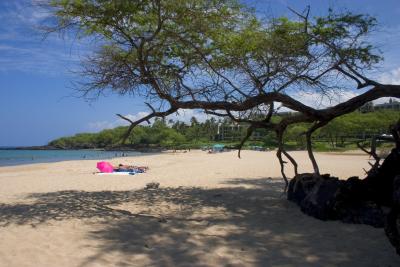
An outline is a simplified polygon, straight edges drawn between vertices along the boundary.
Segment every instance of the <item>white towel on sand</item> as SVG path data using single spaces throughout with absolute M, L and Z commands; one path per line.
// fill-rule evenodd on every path
M 134 175 L 137 173 L 131 172 L 118 172 L 106 173 L 98 172 L 93 174 L 98 175 Z

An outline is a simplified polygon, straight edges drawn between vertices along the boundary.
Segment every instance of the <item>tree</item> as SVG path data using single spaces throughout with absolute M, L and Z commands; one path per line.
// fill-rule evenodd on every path
M 307 131 L 307 129 L 306 125 L 295 125 L 292 127 L 288 127 L 288 129 L 285 133 L 285 137 L 292 140 L 295 140 L 298 147 L 303 148 L 305 148 L 305 139 L 303 133 Z
M 85 36 L 96 37 L 97 50 L 85 60 L 82 74 L 89 79 L 79 87 L 85 95 L 109 89 L 120 94 L 138 94 L 147 96 L 151 102 L 147 104 L 152 112 L 148 115 L 136 121 L 120 116 L 131 123 L 124 141 L 136 125 L 155 117 L 164 117 L 183 109 L 201 109 L 207 113 L 249 124 L 242 146 L 255 129 L 262 128 L 275 132 L 278 142 L 277 156 L 281 165 L 282 174 L 286 182 L 283 156 L 287 157 L 297 173 L 297 164 L 284 147 L 284 133 L 291 124 L 305 123 L 309 125 L 304 133 L 306 146 L 315 174 L 319 175 L 319 168 L 313 155 L 311 137 L 316 130 L 338 117 L 356 110 L 371 101 L 383 97 L 400 97 L 400 86 L 380 83 L 368 77 L 366 72 L 382 59 L 374 47 L 365 39 L 376 25 L 376 20 L 370 16 L 348 13 L 336 13 L 330 9 L 326 16 L 311 18 L 309 7 L 303 12 L 294 11 L 296 19 L 280 18 L 272 19 L 267 22 L 258 18 L 253 11 L 235 0 L 145 0 L 141 1 L 93 0 L 52 0 L 50 4 L 56 23 L 49 30 L 63 30 L 71 28 Z M 354 89 L 360 89 L 359 95 L 334 106 L 318 109 L 297 100 L 299 93 L 316 93 L 327 96 Z M 275 121 L 271 119 L 280 106 L 293 110 L 294 114 Z M 161 104 L 159 109 L 154 108 L 154 103 Z
M 191 117 L 190 121 L 190 125 L 193 127 L 194 126 L 198 126 L 199 124 L 199 123 L 196 118 L 197 117 L 192 116 L 194 117 Z

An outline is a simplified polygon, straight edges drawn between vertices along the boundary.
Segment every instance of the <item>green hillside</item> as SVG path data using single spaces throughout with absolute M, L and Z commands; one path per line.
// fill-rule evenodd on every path
M 216 142 L 223 143 L 233 146 L 238 145 L 246 130 L 246 125 L 237 125 L 228 120 L 217 120 L 213 118 L 201 123 L 192 117 L 190 124 L 179 121 L 174 121 L 156 120 L 151 126 L 137 126 L 127 140 L 125 146 L 133 148 L 156 147 L 174 149 L 199 148 Z M 317 149 L 324 150 L 354 148 L 356 141 L 367 140 L 374 135 L 388 133 L 389 126 L 396 122 L 400 116 L 398 111 L 378 111 L 368 113 L 354 112 L 341 117 L 334 120 L 314 134 L 314 145 Z M 67 137 L 63 137 L 52 141 L 47 145 L 64 149 L 81 148 L 109 148 L 121 145 L 121 140 L 128 127 L 118 127 L 113 129 L 107 129 L 97 133 L 82 133 Z M 302 133 L 308 128 L 307 123 L 290 126 L 285 136 L 285 142 L 289 149 L 302 149 L 306 146 Z M 245 145 L 250 146 L 256 145 L 270 148 L 274 148 L 276 144 L 275 133 L 260 128 Z M 280 120 L 279 115 L 274 120 Z

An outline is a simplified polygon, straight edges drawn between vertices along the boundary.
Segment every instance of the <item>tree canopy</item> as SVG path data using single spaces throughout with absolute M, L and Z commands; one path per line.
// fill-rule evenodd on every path
M 141 95 L 148 99 L 148 105 L 152 112 L 140 120 L 134 121 L 119 115 L 131 123 L 126 139 L 135 126 L 154 117 L 164 117 L 181 109 L 201 109 L 208 113 L 229 118 L 234 121 L 249 123 L 247 139 L 256 128 L 264 128 L 275 132 L 279 143 L 277 155 L 282 167 L 282 174 L 285 180 L 283 154 L 294 164 L 296 173 L 296 163 L 283 146 L 285 131 L 290 124 L 309 123 L 305 132 L 306 144 L 316 175 L 320 171 L 312 153 L 311 136 L 314 131 L 340 116 L 351 112 L 368 102 L 383 97 L 400 97 L 400 86 L 380 83 L 368 77 L 366 72 L 382 59 L 375 47 L 365 40 L 377 23 L 373 17 L 347 12 L 339 13 L 329 10 L 326 16 L 312 17 L 308 7 L 302 12 L 292 11 L 297 16 L 293 19 L 282 17 L 267 20 L 256 15 L 255 11 L 235 0 L 153 0 L 131 1 L 107 0 L 50 0 L 50 7 L 56 19 L 50 30 L 72 29 L 83 36 L 95 37 L 96 50 L 83 63 L 83 75 L 88 79 L 80 86 L 85 95 L 109 90 L 121 94 Z M 344 102 L 328 108 L 317 108 L 298 101 L 298 92 L 315 93 L 328 96 L 356 89 L 361 90 L 358 95 Z M 277 121 L 271 120 L 272 116 L 280 106 L 296 111 L 295 115 Z

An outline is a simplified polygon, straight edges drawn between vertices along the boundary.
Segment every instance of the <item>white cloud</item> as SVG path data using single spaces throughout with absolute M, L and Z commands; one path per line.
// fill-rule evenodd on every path
M 88 130 L 91 132 L 95 132 L 100 131 L 106 129 L 110 129 L 116 127 L 113 122 L 105 121 L 100 121 L 96 122 L 90 122 L 88 125 Z
M 384 73 L 379 76 L 378 80 L 380 83 L 389 84 L 395 84 L 400 85 L 400 67 L 396 68 Z
M 134 121 L 138 120 L 145 117 L 145 116 L 149 115 L 149 112 L 141 111 L 135 114 L 128 114 L 124 116 L 133 121 Z M 116 123 L 120 124 L 124 125 L 122 124 L 127 124 L 126 120 L 120 119 L 119 118 L 116 122 Z
M 328 107 L 333 106 L 346 101 L 358 95 L 358 92 L 352 91 L 342 91 L 340 92 L 331 93 L 327 94 L 323 94 L 316 92 L 312 92 L 308 93 L 304 92 L 299 92 L 292 96 L 296 100 L 308 106 L 319 109 Z M 284 108 L 281 109 L 284 110 Z
M 37 0 L 18 0 L 2 3 L 0 10 L 0 39 L 1 43 L 0 50 L 1 55 L 0 60 L 0 72 L 17 71 L 51 74 L 49 75 L 69 74 L 75 67 L 80 60 L 80 54 L 89 52 L 87 43 L 87 40 L 80 40 L 65 38 L 61 38 L 55 34 L 48 35 L 44 40 L 44 32 L 38 29 L 49 17 L 49 12 L 36 3 Z
M 317 93 L 312 93 L 308 94 L 302 93 L 297 94 L 294 98 L 304 104 L 311 107 L 320 109 L 330 107 L 346 101 L 358 95 L 363 92 L 346 91 L 336 95 L 324 96 Z M 373 101 L 374 105 L 375 104 L 387 103 L 390 99 L 390 97 L 384 97 Z M 282 107 L 281 111 L 287 111 L 288 109 Z M 379 81 L 383 83 L 382 79 Z M 399 70 L 399 76 L 400 74 L 400 68 Z M 395 78 L 391 81 L 395 81 Z M 397 78 L 400 79 L 400 76 Z
M 176 113 L 172 114 L 167 117 L 167 120 L 171 119 L 175 121 L 182 121 L 188 124 L 189 123 L 190 123 L 191 118 L 194 117 L 200 122 L 203 122 L 212 117 L 211 115 L 206 114 L 202 111 L 198 110 L 182 109 L 181 109 Z
M 398 67 L 385 72 L 380 74 L 377 79 L 378 81 L 379 82 L 385 84 L 393 84 L 400 85 L 400 67 Z M 385 97 L 383 98 L 378 99 L 372 102 L 376 103 L 374 104 L 379 104 L 388 102 L 390 99 L 389 97 Z
M 182 109 L 177 112 L 166 117 L 167 122 L 171 119 L 174 121 L 182 121 L 189 124 L 192 117 L 196 117 L 199 122 L 203 122 L 207 119 L 211 118 L 212 116 L 198 110 L 182 110 Z M 88 123 L 88 131 L 93 132 L 97 132 L 106 129 L 111 129 L 120 126 L 128 126 L 129 122 L 120 118 L 116 118 L 115 120 L 111 121 L 106 120 L 93 122 Z M 122 116 L 134 121 L 138 120 L 150 114 L 150 113 L 145 111 L 141 111 L 134 114 L 127 114 Z M 154 123 L 154 119 L 150 119 L 150 123 Z M 147 125 L 147 122 L 143 122 L 142 125 Z
M 88 130 L 92 132 L 93 131 L 95 132 L 100 131 L 106 129 L 111 129 L 120 126 L 125 126 L 129 125 L 129 122 L 120 118 L 118 118 L 112 121 L 105 120 L 101 121 L 91 122 L 88 125 Z M 124 115 L 124 116 L 133 121 L 135 121 L 144 117 L 148 115 L 150 113 L 141 111 L 135 114 L 130 114 Z

